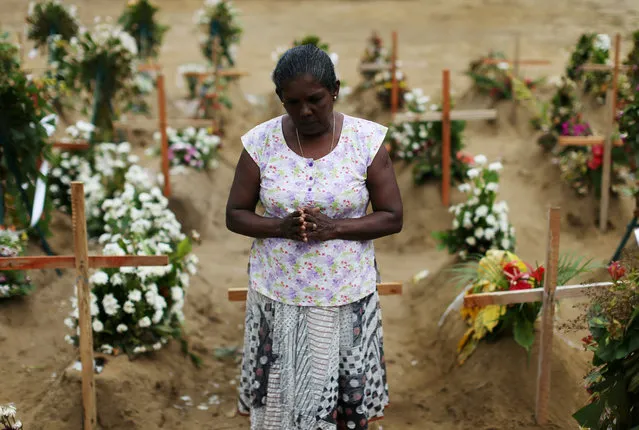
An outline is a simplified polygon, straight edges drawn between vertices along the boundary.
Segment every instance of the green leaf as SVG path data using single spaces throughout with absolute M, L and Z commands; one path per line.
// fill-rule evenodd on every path
M 527 351 L 531 349 L 535 339 L 534 324 L 531 320 L 519 317 L 515 320 L 513 329 L 515 341 Z
M 604 410 L 605 403 L 601 401 L 596 401 L 582 408 L 574 414 L 573 413 L 573 418 L 578 422 L 581 427 L 592 428 L 599 428 L 600 418 Z
M 173 256 L 174 259 L 176 259 L 180 260 L 190 253 L 192 249 L 192 245 L 190 239 L 187 237 L 182 240 L 178 245 L 177 249 Z

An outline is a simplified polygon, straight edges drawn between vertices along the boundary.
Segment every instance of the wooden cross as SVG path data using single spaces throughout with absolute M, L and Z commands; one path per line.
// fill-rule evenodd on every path
M 604 136 L 560 136 L 558 140 L 558 145 L 563 146 L 586 146 L 590 147 L 598 145 L 604 145 L 604 150 L 602 180 L 599 227 L 601 232 L 605 232 L 607 228 L 608 214 L 610 195 L 610 189 L 612 161 L 612 146 L 623 146 L 623 141 L 619 140 L 612 141 L 615 124 L 615 99 L 612 94 L 617 92 L 613 90 L 608 90 L 606 98 L 607 109 L 612 111 L 612 115 L 607 116 L 606 127 Z
M 464 299 L 464 307 L 481 307 L 489 305 L 507 305 L 532 302 L 542 302 L 540 332 L 535 416 L 538 424 L 543 425 L 547 423 L 550 394 L 553 324 L 555 301 L 562 298 L 571 298 L 584 296 L 589 289 L 613 286 L 613 282 L 604 282 L 580 285 L 557 286 L 560 227 L 560 208 L 554 207 L 549 210 L 549 219 L 548 236 L 545 267 L 546 271 L 543 288 L 535 288 L 527 290 L 503 291 L 489 293 L 469 294 Z
M 580 67 L 583 71 L 612 71 L 613 74 L 612 79 L 612 95 L 608 93 L 607 97 L 612 97 L 612 105 L 613 109 L 611 114 L 614 121 L 616 118 L 616 111 L 618 104 L 617 99 L 618 77 L 620 71 L 627 71 L 631 69 L 631 66 L 624 66 L 620 65 L 621 36 L 618 32 L 615 37 L 614 52 L 614 65 L 596 64 L 586 64 Z
M 161 154 L 162 158 L 161 170 L 164 178 L 163 193 L 165 197 L 169 197 L 171 194 L 169 149 L 167 132 L 166 131 L 168 122 L 175 123 L 183 123 L 186 125 L 197 127 L 212 127 L 216 131 L 216 125 L 215 121 L 207 120 L 199 120 L 188 118 L 183 118 L 167 119 L 166 106 L 165 78 L 160 68 L 154 70 L 159 70 L 156 81 L 158 100 L 158 106 L 159 116 L 157 120 L 153 119 L 146 122 L 136 120 L 135 124 L 126 122 L 114 121 L 114 128 L 121 128 L 126 130 L 129 140 L 131 139 L 130 133 L 133 127 L 138 127 L 152 129 L 159 127 L 161 138 Z
M 444 69 L 442 76 L 442 112 L 430 112 L 419 114 L 409 112 L 395 116 L 392 122 L 425 121 L 442 121 L 442 202 L 445 206 L 449 206 L 450 202 L 451 168 L 451 121 L 456 120 L 493 120 L 497 118 L 497 113 L 495 109 L 472 110 L 451 110 L 450 93 L 450 70 Z
M 493 58 L 487 58 L 482 61 L 485 64 L 501 64 L 505 63 L 513 66 L 512 79 L 519 79 L 520 67 L 522 65 L 543 66 L 552 64 L 547 60 L 530 59 L 526 60 L 522 60 L 520 57 L 521 35 L 519 32 L 515 32 L 514 37 L 514 53 L 513 60 L 508 60 Z M 511 85 L 512 97 L 511 123 L 515 124 L 517 117 L 518 102 L 514 94 L 514 85 Z
M 90 308 L 90 294 L 88 268 L 108 268 L 142 266 L 165 266 L 169 264 L 168 256 L 164 255 L 156 256 L 88 256 L 88 250 L 83 183 L 74 181 L 71 185 L 72 193 L 72 212 L 74 243 L 74 255 L 53 256 L 10 257 L 0 258 L 0 271 L 17 270 L 52 269 L 75 268 L 77 276 L 77 288 L 79 315 L 79 341 L 82 370 L 83 430 L 91 430 L 97 428 L 96 398 L 94 376 L 93 336 Z
M 377 284 L 377 290 L 379 295 L 401 295 L 403 292 L 403 287 L 402 283 L 393 282 L 391 283 L 383 283 Z M 237 302 L 246 300 L 248 292 L 248 288 L 231 288 L 227 290 L 227 292 L 229 301 Z

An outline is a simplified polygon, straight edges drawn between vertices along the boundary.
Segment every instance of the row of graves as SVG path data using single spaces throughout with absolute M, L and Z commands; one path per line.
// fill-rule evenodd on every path
M 236 68 L 234 53 L 242 32 L 232 1 L 206 1 L 196 16 L 202 34 L 201 49 L 209 64 L 203 66 L 186 65 L 179 70 L 195 107 L 192 117 L 168 118 L 164 72 L 157 55 L 168 28 L 156 22 L 157 9 L 149 0 L 130 1 L 117 22 L 106 20 L 87 28 L 79 22 L 75 8 L 54 0 L 45 0 L 29 6 L 25 38 L 46 56 L 47 66 L 39 71 L 23 68 L 24 49 L 12 43 L 8 32 L 0 42 L 0 101 L 11 108 L 0 120 L 0 271 L 0 300 L 8 300 L 34 292 L 28 272 L 35 269 L 76 270 L 77 280 L 73 311 L 65 322 L 73 332 L 66 339 L 78 348 L 82 364 L 83 429 L 97 428 L 94 352 L 135 356 L 160 350 L 173 338 L 182 339 L 183 308 L 190 277 L 197 273 L 198 258 L 191 252 L 198 233 L 187 235 L 169 206 L 171 175 L 178 167 L 199 170 L 215 168 L 223 131 L 217 112 L 229 103 L 224 94 L 227 84 L 247 74 Z M 458 308 L 469 327 L 459 345 L 459 364 L 463 364 L 484 339 L 510 333 L 521 346 L 530 351 L 536 336 L 535 323 L 540 320 L 539 372 L 535 414 L 540 425 L 548 422 L 553 314 L 557 299 L 592 294 L 588 313 L 591 335 L 583 341 L 593 353 L 593 371 L 586 377 L 591 402 L 574 415 L 579 424 L 592 429 L 639 427 L 639 298 L 636 256 L 617 261 L 637 224 L 636 213 L 614 256 L 606 263 L 611 280 L 595 284 L 567 285 L 571 280 L 597 267 L 591 261 L 559 254 L 559 207 L 548 212 L 548 246 L 544 265 L 531 266 L 515 256 L 515 231 L 508 219 L 508 204 L 498 199 L 501 164 L 463 152 L 465 121 L 497 121 L 495 105 L 479 110 L 452 109 L 449 70 L 442 71 L 442 98 L 435 104 L 419 89 L 409 89 L 399 61 L 399 36 L 393 32 L 391 50 L 386 50 L 379 35 L 372 35 L 359 68 L 362 80 L 351 96 L 371 87 L 392 118 L 387 147 L 395 161 L 413 165 L 415 184 L 441 181 L 442 203 L 454 215 L 451 228 L 436 235 L 442 247 L 459 257 L 457 271 L 464 288 Z M 522 107 L 532 113 L 531 127 L 539 131 L 539 144 L 557 161 L 564 179 L 580 194 L 594 193 L 600 200 L 600 228 L 606 231 L 609 199 L 619 193 L 638 194 L 634 178 L 639 137 L 639 32 L 634 34 L 627 58 L 621 61 L 621 36 L 583 34 L 550 102 L 539 99 L 534 91 L 545 83 L 520 77 L 522 65 L 546 65 L 546 61 L 520 59 L 520 39 L 516 35 L 513 58 L 494 52 L 471 63 L 467 73 L 478 91 L 487 93 L 494 103 L 506 101 L 513 105 L 509 121 L 518 121 Z M 142 167 L 128 142 L 114 143 L 121 136 L 130 137 L 134 129 L 156 129 L 160 176 Z M 52 210 L 72 215 L 74 253 L 58 256 L 47 244 Z M 583 101 L 600 105 L 606 119 L 597 135 L 585 118 Z M 0 424 L 19 429 L 14 405 L 0 409 Z M 24 255 L 28 238 L 40 241 L 45 256 Z M 403 285 L 393 282 L 378 285 L 381 294 L 401 294 Z M 451 206 L 450 187 L 457 184 L 468 200 Z M 80 115 L 85 117 L 66 128 L 64 139 L 58 130 L 60 121 Z M 313 43 L 330 53 L 329 47 L 314 35 L 293 43 Z M 244 301 L 246 289 L 229 289 L 229 301 Z M 87 241 L 96 238 L 103 252 L 89 256 Z

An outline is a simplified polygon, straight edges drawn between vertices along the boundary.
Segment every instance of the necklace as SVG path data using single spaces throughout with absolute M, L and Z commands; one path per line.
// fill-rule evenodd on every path
M 334 112 L 333 114 L 333 118 L 332 135 L 331 143 L 329 153 L 333 150 L 334 146 L 335 126 L 336 121 Z M 297 127 L 295 128 L 298 146 L 299 147 L 302 158 L 306 158 L 304 155 L 300 140 L 298 131 Z

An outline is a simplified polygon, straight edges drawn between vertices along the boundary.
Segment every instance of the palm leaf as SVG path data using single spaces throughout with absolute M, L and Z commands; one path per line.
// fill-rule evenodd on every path
M 575 255 L 571 253 L 565 253 L 560 256 L 558 264 L 557 285 L 564 285 L 576 277 L 596 269 L 606 267 L 603 263 L 595 263 L 592 258 L 588 259 L 584 257 Z

